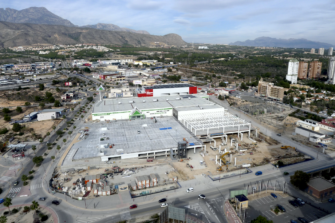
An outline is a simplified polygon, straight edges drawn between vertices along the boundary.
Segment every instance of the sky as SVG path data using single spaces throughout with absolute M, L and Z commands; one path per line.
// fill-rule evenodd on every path
M 0 8 L 10 8 L 20 10 L 30 7 L 44 7 L 53 13 L 79 26 L 100 23 L 107 23 L 137 30 L 145 30 L 154 35 L 163 35 L 171 33 L 179 34 L 186 42 L 202 43 L 225 44 L 264 36 L 268 37 L 288 39 L 304 38 L 310 40 L 335 44 L 335 0 L 219 0 L 121 0 L 57 0 L 53 1 L 37 0 L 1 0 Z

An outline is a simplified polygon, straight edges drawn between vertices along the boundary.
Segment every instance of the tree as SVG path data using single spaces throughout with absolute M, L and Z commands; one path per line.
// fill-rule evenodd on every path
M 9 208 L 12 204 L 12 202 L 11 198 L 5 198 L 5 200 L 3 204 L 4 206 L 8 208 L 9 212 L 10 210 L 10 208 Z
M 32 201 L 32 205 L 30 207 L 31 210 L 35 210 L 39 208 L 39 203 L 36 201 Z
M 261 216 L 259 216 L 255 219 L 250 222 L 252 223 L 273 223 L 273 221 L 269 220 L 265 217 L 260 215 Z
M 93 101 L 93 97 L 88 97 L 87 100 L 88 101 L 90 102 Z
M 51 156 L 51 158 L 54 162 L 55 159 L 55 156 Z
M 61 105 L 60 101 L 56 100 L 54 103 L 54 107 L 60 107 Z
M 34 152 L 35 154 L 36 146 L 34 145 L 33 144 L 32 149 Z
M 22 126 L 18 123 L 14 123 L 12 129 L 14 132 L 19 132 L 22 128 Z
M 64 144 L 66 141 L 66 139 L 63 139 Z
M 28 180 L 28 179 L 27 175 L 22 175 L 21 179 L 23 180 L 21 181 L 25 181 L 24 182 Z
M 35 157 L 33 158 L 33 162 L 37 165 L 41 164 L 43 161 L 44 160 L 42 156 L 37 156 L 39 157 Z
M 59 93 L 61 91 L 57 86 L 56 91 Z
M 10 113 L 10 110 L 7 108 L 3 108 L 2 111 L 5 115 L 6 114 Z
M 29 102 L 25 102 L 25 106 L 30 106 L 32 104 Z
M 51 92 L 47 92 L 45 93 L 46 97 L 47 98 L 51 98 L 53 96 Z
M 45 87 L 44 88 L 44 84 L 39 84 L 39 90 L 42 91 L 43 91 Z
M 11 121 L 11 117 L 10 116 L 6 114 L 4 117 L 4 120 L 8 122 Z
M 35 96 L 34 99 L 36 102 L 40 101 L 41 99 L 41 97 L 39 96 Z
M 284 166 L 284 163 L 282 161 L 278 161 L 277 163 L 278 167 L 280 167 Z
M 61 149 L 60 145 L 57 145 L 56 149 L 59 151 Z
M 21 107 L 17 107 L 16 110 L 18 113 L 22 113 L 23 111 Z
M 1 216 L 0 219 L 0 223 L 6 223 L 7 221 L 7 217 L 5 216 Z
M 91 73 L 91 70 L 87 67 L 86 67 L 82 70 L 87 73 Z
M 38 104 L 40 105 L 39 106 L 43 109 L 45 107 L 45 103 L 43 102 L 42 102 Z
M 296 171 L 293 176 L 290 177 L 290 180 L 291 184 L 295 186 L 301 190 L 303 190 L 307 188 L 307 183 L 308 183 L 310 179 L 310 175 L 302 171 Z
M 219 85 L 221 87 L 227 87 L 227 84 L 223 82 L 220 82 Z

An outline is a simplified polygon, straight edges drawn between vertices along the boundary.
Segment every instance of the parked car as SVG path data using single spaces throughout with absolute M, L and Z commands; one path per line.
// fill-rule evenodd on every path
M 162 199 L 161 200 L 160 198 L 159 203 L 166 202 L 168 200 L 165 198 Z
M 1 200 L 0 198 L 0 204 L 4 202 L 4 201 L 3 197 Z
M 200 194 L 198 197 L 198 199 L 205 199 L 207 197 L 203 194 Z
M 186 192 L 189 193 L 189 192 L 193 192 L 195 190 L 192 188 L 188 188 Z
M 331 198 L 329 198 L 328 201 L 330 203 L 335 203 L 335 199 Z
M 271 193 L 271 195 L 273 198 L 277 198 L 277 195 L 273 193 Z
M 163 203 L 162 202 L 161 207 L 168 207 L 168 204 L 167 203 Z
M 294 200 L 290 200 L 289 202 L 292 206 L 297 207 L 299 206 L 297 202 Z
M 305 219 L 301 217 L 298 217 L 298 220 L 302 223 L 307 223 L 309 222 Z
M 137 206 L 136 204 L 133 205 L 132 206 L 131 204 L 130 209 L 134 209 L 138 207 Z
M 257 176 L 258 176 L 262 175 L 262 171 L 258 171 L 254 174 Z
M 278 209 L 282 212 L 286 212 L 286 209 L 281 205 L 277 205 Z
M 305 203 L 302 199 L 298 198 L 296 199 L 299 204 L 300 205 L 304 205 Z
M 280 132 L 278 135 L 277 133 L 277 136 L 281 136 Z
M 298 222 L 294 220 L 290 220 L 290 223 L 298 223 Z
M 55 200 L 54 201 L 53 199 L 52 204 L 57 205 L 61 204 L 60 203 L 59 201 Z
M 287 172 L 282 173 L 285 175 L 289 175 L 289 173 Z
M 46 199 L 46 197 L 40 197 L 39 200 L 41 201 L 45 201 Z

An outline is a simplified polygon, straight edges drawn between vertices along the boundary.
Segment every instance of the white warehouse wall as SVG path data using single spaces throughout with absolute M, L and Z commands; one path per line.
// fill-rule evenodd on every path
M 37 119 L 38 121 L 49 120 L 58 118 L 57 115 L 57 113 L 55 112 L 48 112 L 44 113 L 40 113 L 37 115 Z
M 102 121 L 109 120 L 122 120 L 129 119 L 129 114 L 130 116 L 131 111 L 122 111 L 120 112 L 108 112 L 98 113 L 92 114 L 92 120 L 98 120 Z
M 195 114 L 203 113 L 206 112 L 204 113 L 219 112 L 223 112 L 226 110 L 223 108 L 217 108 L 213 109 L 206 109 L 198 110 L 182 111 L 178 111 L 178 120 L 179 122 L 181 118 L 187 116 L 191 116 Z
M 173 108 L 164 108 L 160 109 L 146 109 L 140 110 L 142 113 L 143 114 L 148 118 L 152 117 L 167 116 L 173 116 Z

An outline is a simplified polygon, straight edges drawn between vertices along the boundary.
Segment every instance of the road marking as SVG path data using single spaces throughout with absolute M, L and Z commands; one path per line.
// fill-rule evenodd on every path
M 15 198 L 18 193 L 19 191 L 20 193 L 21 187 L 18 188 L 12 188 L 8 194 L 7 197 L 10 198 Z
M 101 220 L 105 218 L 111 217 L 113 215 L 106 215 L 108 216 L 94 217 L 91 218 L 87 217 L 79 217 L 78 215 L 75 221 L 77 223 L 91 223 L 95 222 L 99 220 Z
M 35 184 L 30 186 L 30 190 L 34 190 L 40 188 L 44 187 L 43 186 L 42 184 Z

